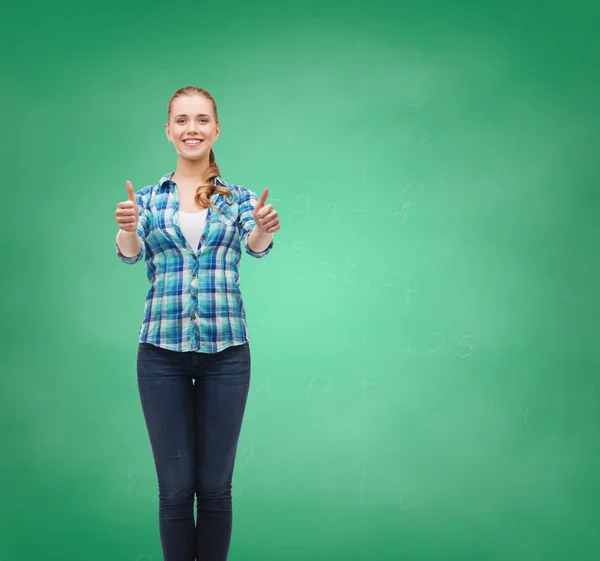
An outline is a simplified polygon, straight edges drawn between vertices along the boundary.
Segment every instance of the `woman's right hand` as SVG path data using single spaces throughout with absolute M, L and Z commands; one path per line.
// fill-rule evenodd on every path
M 127 232 L 136 232 L 139 218 L 139 208 L 136 201 L 132 183 L 127 180 L 126 185 L 128 196 L 128 200 L 117 203 L 115 214 L 116 220 L 120 230 Z

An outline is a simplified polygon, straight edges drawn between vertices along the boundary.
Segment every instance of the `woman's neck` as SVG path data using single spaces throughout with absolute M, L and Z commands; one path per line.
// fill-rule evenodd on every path
M 204 160 L 194 161 L 183 159 L 179 159 L 174 173 L 172 179 L 176 183 L 186 184 L 197 183 L 203 179 L 207 169 L 208 169 L 208 159 Z

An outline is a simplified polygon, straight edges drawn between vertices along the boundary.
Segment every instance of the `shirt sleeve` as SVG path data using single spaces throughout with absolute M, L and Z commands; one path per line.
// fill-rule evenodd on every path
M 253 216 L 254 209 L 259 199 L 255 192 L 243 187 L 239 187 L 240 191 L 239 210 L 238 228 L 246 253 L 253 257 L 260 258 L 264 257 L 270 252 L 274 245 L 274 238 L 268 247 L 263 252 L 256 252 L 251 250 L 248 241 L 249 235 L 256 226 Z
M 146 201 L 147 195 L 142 190 L 135 193 L 136 202 L 137 202 L 139 210 L 139 218 L 136 231 L 141 241 L 141 249 L 137 256 L 132 257 L 128 257 L 122 254 L 118 246 L 115 241 L 117 257 L 123 262 L 127 264 L 134 264 L 144 259 L 146 251 L 145 246 L 145 241 L 149 231 L 150 213 L 147 207 Z

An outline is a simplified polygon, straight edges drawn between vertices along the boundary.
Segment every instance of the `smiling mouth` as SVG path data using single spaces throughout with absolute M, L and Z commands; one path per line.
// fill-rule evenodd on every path
M 187 146 L 197 146 L 203 141 L 199 139 L 187 139 L 189 140 L 184 140 L 184 144 Z

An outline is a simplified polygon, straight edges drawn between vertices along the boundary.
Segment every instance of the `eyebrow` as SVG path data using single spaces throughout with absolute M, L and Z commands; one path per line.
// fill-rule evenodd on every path
M 187 115 L 185 114 L 179 114 L 174 117 L 187 117 Z M 199 114 L 196 116 L 200 116 L 209 117 L 211 116 L 207 114 Z

